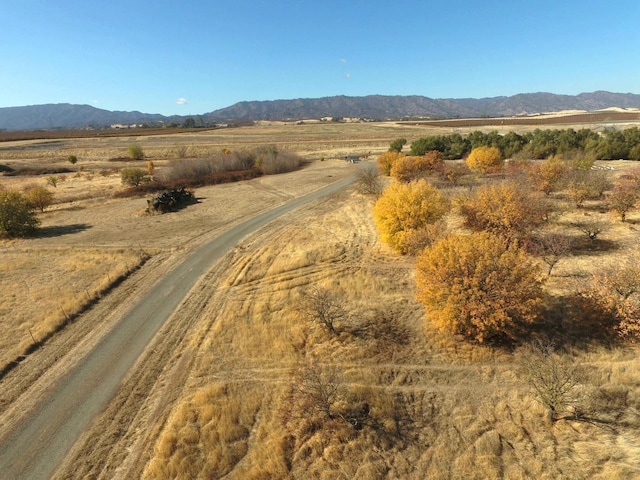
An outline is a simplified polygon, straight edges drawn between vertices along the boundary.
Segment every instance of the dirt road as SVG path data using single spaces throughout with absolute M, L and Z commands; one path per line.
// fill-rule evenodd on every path
M 130 309 L 109 333 L 35 403 L 33 408 L 1 439 L 0 458 L 0 478 L 25 479 L 49 478 L 76 440 L 89 424 L 94 416 L 104 409 L 129 371 L 163 323 L 169 318 L 189 291 L 222 255 L 246 236 L 280 216 L 315 200 L 343 189 L 354 180 L 351 176 L 310 194 L 293 200 L 237 225 L 199 248 L 186 260 L 161 279 L 134 307 Z

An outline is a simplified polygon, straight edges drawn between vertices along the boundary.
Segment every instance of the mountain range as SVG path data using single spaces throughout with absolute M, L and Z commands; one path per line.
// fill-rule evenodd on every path
M 412 118 L 460 118 L 516 116 L 567 110 L 578 110 L 593 111 L 612 107 L 629 108 L 640 108 L 640 95 L 629 93 L 615 93 L 602 91 L 576 95 L 561 95 L 549 93 L 528 93 L 488 98 L 434 99 L 422 96 L 395 96 L 373 95 L 359 97 L 337 96 L 312 99 L 300 99 L 265 101 L 243 101 L 222 109 L 199 115 L 183 116 L 166 116 L 158 114 L 148 114 L 136 111 L 111 111 L 97 108 L 89 105 L 55 104 L 0 108 L 0 130 L 23 130 L 89 128 L 107 128 L 114 124 L 129 125 L 183 124 L 189 117 L 193 118 L 196 126 L 264 120 L 298 120 L 327 117 L 340 118 L 348 117 L 378 120 Z

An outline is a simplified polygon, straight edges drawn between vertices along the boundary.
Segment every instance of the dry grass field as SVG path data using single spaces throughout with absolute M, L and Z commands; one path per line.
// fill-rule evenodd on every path
M 583 417 L 547 423 L 546 412 L 520 374 L 518 359 L 524 347 L 506 348 L 472 345 L 433 330 L 424 320 L 424 310 L 415 298 L 413 261 L 380 245 L 371 214 L 374 199 L 353 188 L 276 220 L 249 237 L 210 269 L 150 346 L 114 400 L 76 446 L 57 474 L 58 478 L 370 479 L 481 478 L 548 479 L 640 478 L 640 364 L 637 347 L 597 341 L 567 342 L 565 357 L 585 370 L 577 388 L 577 400 L 588 409 Z M 356 171 L 358 167 L 339 160 L 343 155 L 383 153 L 391 140 L 451 132 L 451 128 L 388 124 L 267 125 L 166 136 L 28 141 L 0 144 L 0 166 L 68 166 L 67 155 L 77 154 L 79 161 L 54 190 L 56 203 L 41 215 L 42 233 L 33 239 L 0 240 L 0 326 L 5 334 L 0 344 L 1 364 L 12 361 L 67 317 L 85 311 L 32 355 L 44 361 L 21 362 L 35 372 L 12 371 L 1 380 L 0 418 L 5 421 L 29 378 L 34 382 L 48 368 L 62 368 L 52 350 L 92 335 L 111 319 L 102 309 L 118 310 L 197 246 L 240 221 Z M 160 170 L 186 147 L 186 156 L 205 156 L 208 152 L 270 144 L 298 152 L 311 162 L 298 172 L 197 189 L 198 203 L 176 213 L 145 216 L 145 198 L 115 199 L 112 194 L 121 188 L 118 169 L 136 162 L 110 159 L 124 157 L 130 143 L 139 143 Z M 598 217 L 607 222 L 598 250 L 586 245 L 558 263 L 547 283 L 547 290 L 557 295 L 572 291 L 603 265 L 615 264 L 637 250 L 640 213 L 632 211 L 624 224 L 614 219 L 595 202 L 578 211 L 570 208 L 554 219 L 554 226 L 577 238 L 584 235 L 570 225 L 580 216 Z M 326 287 L 342 298 L 348 314 L 337 323 L 335 335 L 300 315 L 305 296 L 314 287 Z M 5 188 L 45 183 L 45 176 L 0 177 Z M 619 175 L 630 162 L 615 162 L 613 175 Z M 127 278 L 110 291 L 109 285 L 121 276 Z

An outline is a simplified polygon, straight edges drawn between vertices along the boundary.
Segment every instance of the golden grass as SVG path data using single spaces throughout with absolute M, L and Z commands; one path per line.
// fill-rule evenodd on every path
M 370 215 L 371 201 L 354 193 L 314 211 L 314 220 L 289 218 L 247 242 L 227 258 L 227 268 L 201 317 L 201 330 L 193 339 L 200 352 L 182 401 L 174 410 L 156 446 L 154 458 L 147 467 L 143 478 L 224 478 L 235 479 L 292 478 L 434 479 L 447 478 L 629 478 L 638 474 L 639 446 L 640 364 L 636 348 L 622 349 L 596 346 L 573 351 L 577 361 L 589 366 L 589 377 L 583 389 L 598 406 L 594 422 L 572 421 L 545 422 L 545 410 L 519 376 L 515 357 L 510 351 L 462 343 L 435 331 L 424 323 L 422 309 L 414 299 L 412 262 L 379 245 Z M 294 305 L 308 285 L 321 285 L 340 290 L 347 297 L 352 314 L 349 322 L 339 324 L 335 337 L 318 325 L 303 322 Z M 336 372 L 340 388 L 330 403 L 335 415 L 332 419 L 314 409 L 314 401 L 299 392 L 309 361 L 327 373 Z M 343 420 L 367 403 L 369 410 L 358 429 Z M 588 270 L 590 259 L 569 260 L 566 275 Z
M 35 343 L 40 342 L 68 320 L 94 301 L 115 282 L 137 268 L 146 258 L 145 253 L 129 249 L 65 248 L 40 250 L 36 256 L 31 250 L 5 246 L 0 252 L 0 324 L 3 334 L 0 340 L 0 367 L 12 361 Z

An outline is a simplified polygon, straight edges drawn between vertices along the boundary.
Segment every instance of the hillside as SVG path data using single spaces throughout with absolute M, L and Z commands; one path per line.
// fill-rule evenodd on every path
M 613 107 L 628 108 L 640 108 L 640 95 L 629 93 L 616 93 L 598 91 L 573 96 L 548 93 L 531 93 L 489 98 L 437 99 L 421 96 L 396 96 L 374 95 L 360 97 L 338 96 L 318 98 L 264 101 L 243 101 L 227 107 L 197 116 L 205 125 L 223 122 L 242 122 L 258 120 L 296 120 L 327 117 L 355 117 L 369 119 L 432 118 L 453 118 L 498 117 L 570 110 L 580 110 L 591 111 Z M 102 128 L 115 124 L 160 124 L 183 123 L 189 116 L 169 116 L 136 112 L 110 111 L 86 105 L 58 104 L 30 106 L 0 108 L 0 130 L 25 130 L 79 128 L 91 127 Z

